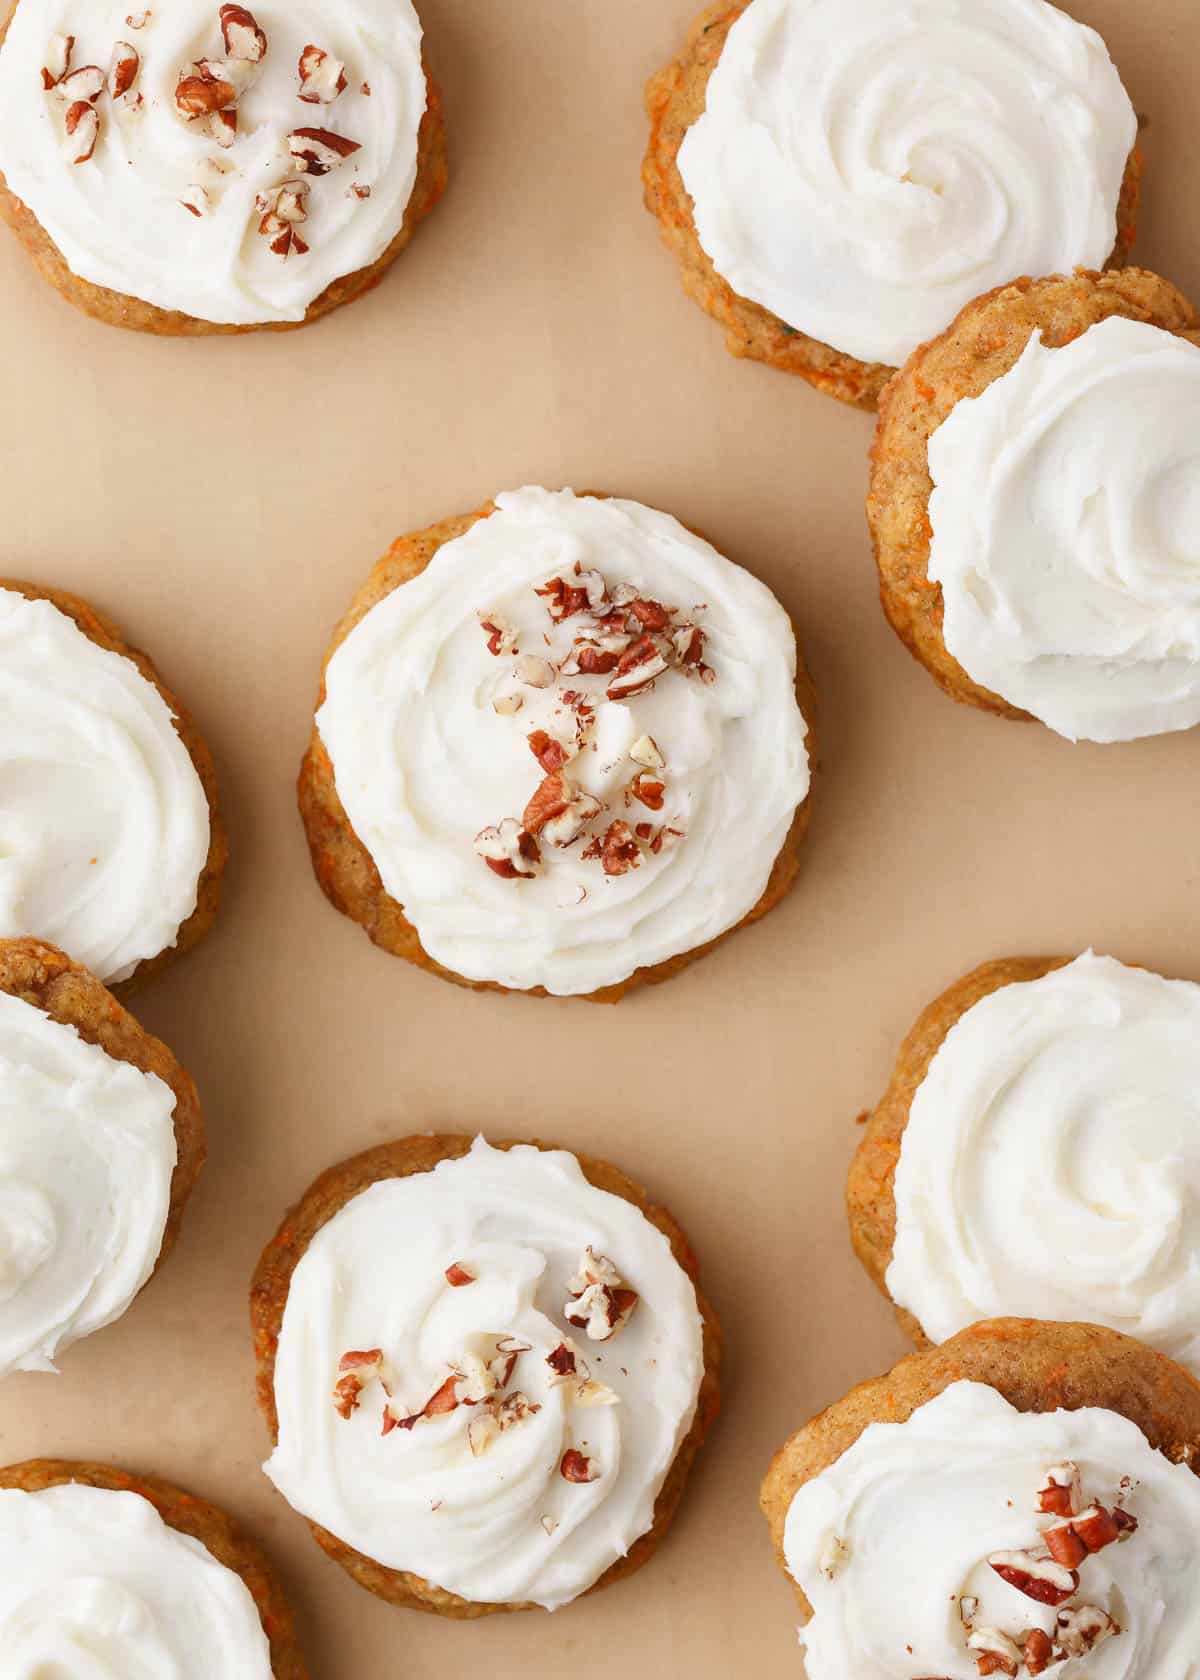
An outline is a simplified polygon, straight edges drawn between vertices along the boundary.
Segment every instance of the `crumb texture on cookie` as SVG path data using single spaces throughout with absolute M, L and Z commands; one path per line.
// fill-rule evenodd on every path
M 1161 329 L 1167 334 L 1192 337 L 1199 323 L 1194 307 L 1172 284 L 1143 269 L 1019 280 L 972 301 L 944 334 L 917 350 L 884 391 L 873 450 L 867 510 L 880 579 L 882 606 L 896 633 L 953 698 L 1010 718 L 1027 719 L 1032 713 L 974 679 L 947 648 L 943 588 L 930 574 L 931 500 L 930 444 L 958 405 L 981 397 L 1019 364 L 1036 334 L 1043 349 L 1033 353 L 1037 365 L 1054 370 L 1058 350 L 1091 338 L 1090 330 L 1114 317 Z M 1073 505 L 1077 516 L 1077 552 L 1084 557 L 1074 576 L 1056 577 L 1055 568 L 1038 575 L 1039 585 L 1053 603 L 1058 591 L 1091 594 L 1097 588 L 1105 602 L 1092 645 L 1076 626 L 1074 645 L 1058 649 L 1041 646 L 1045 622 L 1034 619 L 1022 653 L 1032 658 L 1031 678 L 1043 686 L 1066 683 L 1078 671 L 1102 739 L 1120 732 L 1095 701 L 1096 673 L 1110 661 L 1116 683 L 1153 686 L 1153 669 L 1137 672 L 1168 618 L 1179 621 L 1186 644 L 1194 612 L 1184 561 L 1188 542 L 1195 548 L 1188 443 L 1172 432 L 1172 420 L 1160 407 L 1158 381 L 1140 384 L 1133 373 L 1139 399 L 1128 408 L 1140 416 L 1142 432 L 1135 436 L 1127 424 L 1128 415 L 1118 414 L 1120 446 L 1111 462 L 1112 437 L 1104 439 L 1103 456 L 1093 467 L 1079 453 L 1081 435 L 1071 413 L 1048 402 L 1029 416 L 1025 439 L 1033 451 L 1014 450 L 1013 475 L 1039 492 L 1036 506 L 1030 511 L 1046 525 L 1033 544 L 1037 554 L 1052 557 L 1061 549 Z M 1164 458 L 1179 469 L 1145 481 L 1150 501 L 1167 527 L 1151 537 L 1160 552 L 1167 531 L 1184 534 L 1185 556 L 1171 555 L 1159 591 L 1131 552 L 1121 519 L 1139 517 L 1124 491 L 1137 483 L 1147 449 L 1163 448 Z M 1167 357 L 1170 390 L 1189 403 L 1191 364 L 1171 347 Z M 1061 427 L 1065 468 L 1061 483 L 1056 467 L 1039 466 L 1039 438 Z M 1100 408 L 1111 402 L 1104 376 L 1083 386 L 1084 412 L 1094 400 Z M 1169 717 L 1170 692 L 1148 705 L 1140 697 L 1148 721 Z M 1008 458 L 998 458 L 992 495 L 1003 496 L 1013 481 L 1005 476 Z M 972 485 L 979 519 L 992 506 L 987 486 Z M 992 580 L 981 578 L 980 613 L 987 612 Z M 964 433 L 973 430 L 970 407 L 962 420 Z M 1171 659 L 1178 675 L 1187 658 Z M 1056 655 L 1073 656 L 1062 669 Z M 1022 624 L 1030 609 L 1021 601 Z
M 702 12 L 679 59 L 651 80 L 646 95 L 652 131 L 643 169 L 646 202 L 680 263 L 684 289 L 727 328 L 729 350 L 799 375 L 844 401 L 872 409 L 895 366 L 978 293 L 1023 273 L 1048 273 L 1082 264 L 1120 265 L 1133 245 L 1141 168 L 1133 109 L 1099 36 L 1041 0 L 986 0 L 968 9 L 951 0 L 927 0 L 899 9 L 884 0 L 733 0 Z
M 218 327 L 298 323 L 327 288 L 378 263 L 401 232 L 418 177 L 419 132 L 428 105 L 419 22 L 410 0 L 349 0 L 334 8 L 311 0 L 261 13 L 197 0 L 145 12 L 134 30 L 124 4 L 82 5 L 73 0 L 19 0 L 0 53 L 0 166 L 9 191 L 23 204 L 78 280 Z
M 663 1234 L 629 1201 L 591 1186 L 573 1155 L 523 1146 L 496 1151 L 479 1138 L 465 1157 L 443 1160 L 427 1175 L 383 1179 L 353 1198 L 316 1233 L 292 1274 L 273 1370 L 279 1437 L 265 1471 L 296 1510 L 390 1570 L 414 1573 L 472 1602 L 563 1605 L 589 1588 L 651 1528 L 662 1484 L 695 1419 L 704 1367 L 703 1324 L 695 1290 Z
M 812 1608 L 800 1639 L 811 1680 L 911 1680 L 916 1673 L 966 1680 L 981 1673 L 980 1656 L 999 1652 L 1006 1663 L 990 1672 L 1025 1676 L 1082 1655 L 1096 1680 L 1192 1680 L 1200 1629 L 1200 1610 L 1192 1586 L 1200 1558 L 1200 1479 L 1152 1447 L 1135 1423 L 1107 1408 L 1022 1412 L 986 1383 L 957 1381 L 920 1406 L 904 1422 L 873 1421 L 841 1457 L 797 1490 L 787 1511 L 782 1543 L 787 1566 Z
M 1148 323 L 1112 315 L 1068 344 L 1051 350 L 1035 332 L 1015 366 L 975 398 L 959 402 L 929 440 L 931 543 L 927 577 L 942 590 L 945 647 L 973 679 L 1070 739 L 1123 740 L 1194 726 L 1200 714 L 1200 346 Z
M 529 488 L 499 496 L 492 510 L 398 544 L 351 609 L 328 660 L 311 750 L 301 778 L 301 802 L 319 877 L 328 894 L 388 946 L 472 983 L 566 995 L 596 995 L 687 958 L 776 901 L 794 876 L 811 775 L 803 674 L 789 618 L 766 587 L 667 515 L 633 502 Z
M 1030 964 L 1023 972 L 1002 961 L 966 978 L 930 1007 L 902 1050 L 890 1088 L 870 1122 L 849 1182 L 850 1223 L 861 1258 L 907 1318 L 932 1341 L 943 1341 L 977 1320 L 1036 1311 L 1042 1319 L 1089 1320 L 1132 1335 L 1200 1372 L 1200 1153 L 1192 1099 L 1200 1074 L 1200 987 L 1088 952 L 1071 962 Z
M 28 586 L 0 584 L 0 938 L 34 935 L 54 942 L 108 983 L 124 982 L 172 948 L 195 942 L 215 914 L 225 844 L 223 830 L 213 815 L 215 783 L 208 751 L 145 659 L 135 654 L 83 602 Z

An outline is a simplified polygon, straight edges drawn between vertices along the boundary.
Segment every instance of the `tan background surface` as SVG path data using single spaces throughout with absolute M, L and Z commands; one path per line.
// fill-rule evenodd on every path
M 89 595 L 148 648 L 207 729 L 223 778 L 233 849 L 226 909 L 212 937 L 133 1005 L 197 1076 L 211 1128 L 211 1162 L 172 1262 L 124 1322 L 66 1354 L 61 1378 L 13 1377 L 0 1390 L 0 1460 L 43 1454 L 113 1459 L 176 1479 L 244 1515 L 277 1557 L 300 1610 L 315 1678 L 659 1675 L 665 1680 L 797 1675 L 793 1609 L 756 1510 L 757 1481 L 789 1428 L 901 1352 L 899 1333 L 850 1256 L 839 1202 L 857 1112 L 880 1094 L 899 1038 L 925 1001 L 977 961 L 1002 953 L 1096 947 L 1200 980 L 1200 734 L 1097 749 L 954 707 L 908 658 L 879 614 L 861 510 L 870 420 L 724 351 L 721 332 L 685 299 L 640 200 L 641 84 L 680 44 L 693 0 L 421 0 L 431 58 L 446 91 L 454 173 L 450 193 L 379 292 L 303 334 L 184 344 L 138 338 L 87 322 L 38 283 L 12 239 L 0 240 L 0 471 L 6 508 L 2 569 Z M 825 765 L 804 874 L 786 906 L 681 977 L 616 1009 L 465 994 L 385 956 L 325 904 L 312 879 L 291 793 L 328 629 L 391 537 L 526 481 L 608 488 L 670 509 L 766 578 L 797 617 L 822 698 Z M 730 1343 L 729 1404 L 663 1553 L 633 1581 L 560 1613 L 455 1625 L 376 1604 L 324 1559 L 257 1469 L 268 1443 L 252 1404 L 245 1293 L 254 1258 L 288 1202 L 332 1160 L 408 1129 L 485 1127 L 538 1133 L 613 1159 L 667 1200 L 693 1234 Z M 1195 0 L 1080 0 L 1075 10 L 1102 28 L 1151 131 L 1141 260 L 1200 292 L 1200 220 L 1191 167 L 1200 66 Z

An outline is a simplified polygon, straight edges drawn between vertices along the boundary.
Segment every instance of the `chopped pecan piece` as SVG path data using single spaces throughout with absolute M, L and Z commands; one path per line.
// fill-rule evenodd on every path
M 294 130 L 288 137 L 288 145 L 297 172 L 319 177 L 328 174 L 361 148 L 359 143 L 321 127 L 305 127 Z
M 64 99 L 72 103 L 81 102 L 91 103 L 97 99 L 104 89 L 106 80 L 104 72 L 98 66 L 88 65 L 66 73 L 56 84 L 57 92 Z
M 40 71 L 44 90 L 49 91 L 56 87 L 67 73 L 75 43 L 75 37 L 59 34 L 52 36 L 48 45 L 46 62 Z
M 492 709 L 499 715 L 505 716 L 514 715 L 522 709 L 524 703 L 523 696 L 518 692 L 508 692 L 495 696 L 492 701 Z
M 1072 1461 L 1050 1468 L 1038 1495 L 1038 1509 L 1044 1513 L 1062 1516 L 1072 1516 L 1081 1509 L 1082 1501 L 1080 1474 L 1077 1466 Z
M 498 657 L 515 653 L 517 648 L 518 631 L 499 613 L 491 612 L 479 619 L 487 638 L 488 651 L 494 656 Z
M 181 76 L 176 86 L 174 96 L 176 108 L 188 121 L 210 116 L 234 105 L 238 97 L 238 89 L 230 82 L 211 74 L 201 73 L 201 66 L 195 66 L 196 74 Z M 210 71 L 213 67 L 209 64 L 204 67 Z
M 268 45 L 266 36 L 252 13 L 245 7 L 239 4 L 223 4 L 220 9 L 220 25 L 226 53 L 232 58 L 252 63 L 260 63 L 266 55 Z
M 333 1390 L 334 1406 L 338 1416 L 348 1420 L 359 1405 L 361 1392 L 370 1382 L 381 1376 L 383 1368 L 382 1349 L 348 1352 L 341 1357 L 338 1367 L 338 1378 Z
M 670 622 L 670 612 L 662 603 L 638 597 L 628 603 L 628 610 L 643 630 L 654 632 L 665 630 Z
M 665 803 L 665 782 L 655 778 L 644 771 L 640 771 L 629 784 L 626 795 L 627 803 L 635 800 L 654 812 L 661 811 Z
M 1041 1629 L 1033 1629 L 1026 1635 L 1023 1648 L 1024 1661 L 1026 1669 L 1031 1676 L 1042 1675 L 1055 1659 L 1052 1642 L 1049 1636 Z
M 108 86 L 111 97 L 115 100 L 121 100 L 128 94 L 137 78 L 140 67 L 140 55 L 128 42 L 118 42 L 114 47 L 108 77 Z
M 493 872 L 505 879 L 529 878 L 533 876 L 540 861 L 540 851 L 535 840 L 516 819 L 506 818 L 497 827 L 484 829 L 475 838 L 474 845 L 476 852 Z
M 65 121 L 66 133 L 71 143 L 68 148 L 68 155 L 72 163 L 77 165 L 85 163 L 93 158 L 99 135 L 99 116 L 94 106 L 84 100 L 78 100 L 67 109 Z
M 577 1484 L 588 1484 L 599 1479 L 600 1471 L 595 1461 L 577 1449 L 571 1447 L 564 1454 L 560 1464 L 560 1473 L 566 1481 Z
M 477 1272 L 470 1267 L 461 1262 L 454 1262 L 445 1269 L 445 1277 L 450 1286 L 456 1288 L 464 1287 L 476 1281 L 478 1276 Z
M 1059 1612 L 1055 1638 L 1055 1655 L 1058 1660 L 1087 1655 L 1101 1642 L 1120 1633 L 1122 1629 L 1111 1615 L 1094 1605 L 1083 1605 Z
M 539 729 L 531 732 L 527 738 L 530 749 L 544 772 L 548 775 L 562 768 L 570 756 L 564 744 L 550 735 L 547 731 Z
M 520 682 L 536 689 L 546 689 L 553 686 L 556 676 L 555 667 L 547 660 L 535 655 L 526 654 L 517 659 L 514 669 L 514 674 Z
M 300 85 L 299 100 L 311 104 L 331 104 L 347 86 L 344 65 L 316 45 L 308 44 L 302 51 L 298 66 Z
M 1013 1677 L 1018 1675 L 1021 1663 L 1021 1652 L 1015 1641 L 1002 1631 L 991 1626 L 974 1630 L 967 1638 L 968 1649 L 975 1654 L 981 1676 L 1000 1674 Z
M 606 875 L 619 876 L 640 866 L 641 856 L 635 839 L 628 823 L 622 820 L 616 820 L 610 824 L 599 843 L 598 855 Z
M 1026 1550 L 1012 1550 L 994 1553 L 986 1560 L 996 1574 L 1017 1590 L 1034 1601 L 1051 1606 L 1061 1605 L 1079 1589 L 1079 1577 L 1077 1572 L 1058 1563 L 1049 1555 Z
M 665 768 L 666 761 L 653 738 L 647 734 L 637 739 L 629 749 L 629 756 L 632 761 L 647 769 L 660 770 Z
M 606 689 L 607 698 L 611 700 L 628 699 L 645 690 L 669 667 L 662 640 L 648 633 L 640 636 L 629 646 L 619 659 L 614 677 Z

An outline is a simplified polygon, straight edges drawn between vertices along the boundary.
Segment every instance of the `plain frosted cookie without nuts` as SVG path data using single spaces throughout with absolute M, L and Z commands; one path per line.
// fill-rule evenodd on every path
M 894 367 L 976 295 L 1024 273 L 1123 264 L 1133 246 L 1141 168 L 1133 109 L 1099 35 L 1041 0 L 923 0 L 898 8 L 887 0 L 733 0 L 702 12 L 680 57 L 650 81 L 646 96 L 652 131 L 643 169 L 646 203 L 679 261 L 685 290 L 726 328 L 729 351 L 796 374 L 844 401 L 872 409 Z
M 382 947 L 465 985 L 615 1001 L 635 983 L 665 979 L 738 925 L 767 913 L 792 885 L 808 820 L 813 698 L 788 616 L 766 587 L 669 516 L 635 502 L 526 487 L 470 514 L 400 539 L 357 595 L 326 660 L 311 746 L 300 771 L 299 800 L 317 878 L 328 897 Z
M 216 917 L 227 850 L 211 754 L 192 720 L 144 654 L 128 645 L 116 627 L 87 603 L 61 591 L 0 579 L 0 939 L 32 935 L 60 945 L 121 996 L 202 938 Z
M 859 1386 L 792 1436 L 773 1460 L 760 1497 L 782 1567 L 794 1584 L 802 1612 L 801 1643 L 810 1680 L 972 1680 L 981 1675 L 1087 1674 L 1088 1680 L 1194 1680 L 1200 1621 L 1194 1586 L 1200 1552 L 1200 1385 L 1177 1365 L 1139 1343 L 1099 1326 L 1004 1319 L 978 1324 L 936 1349 L 912 1355 L 884 1376 Z
M 165 1045 L 145 1032 L 92 975 L 52 946 L 27 939 L 0 942 L 0 1376 L 13 1371 L 53 1371 L 60 1352 L 118 1319 L 167 1259 L 178 1237 L 185 1208 L 205 1160 L 205 1128 L 194 1083 Z
M 917 351 L 884 392 L 873 451 L 868 510 L 886 615 L 912 653 L 951 696 L 1003 716 L 1040 719 L 1067 737 L 1109 741 L 1189 727 L 1200 718 L 1200 507 L 1195 499 L 1197 417 L 1200 413 L 1200 317 L 1174 285 L 1144 270 L 1061 276 L 1006 286 L 969 304 L 946 334 Z
M 905 1041 L 887 1092 L 870 1118 L 850 1174 L 847 1195 L 853 1244 L 871 1277 L 896 1303 L 902 1324 L 919 1340 L 942 1341 L 978 1319 L 1035 1312 L 1044 1319 L 1085 1320 L 1125 1331 L 1200 1373 L 1200 1146 L 1193 1095 L 1200 1081 L 1200 987 L 1087 953 L 1077 959 L 1003 959 L 978 968 L 929 1005 Z
M 316 1540 L 361 1585 L 397 1605 L 463 1618 L 538 1606 L 554 1609 L 639 1569 L 657 1549 L 672 1519 L 692 1462 L 719 1408 L 720 1330 L 696 1283 L 696 1262 L 676 1221 L 612 1166 L 543 1146 L 423 1135 L 375 1148 L 324 1173 L 287 1216 L 259 1263 L 250 1298 L 260 1404 L 276 1443 L 266 1474 L 308 1520 Z
M 446 164 L 440 95 L 423 65 L 421 25 L 410 0 L 303 0 L 285 7 L 268 0 L 256 9 L 201 0 L 131 12 L 110 0 L 18 0 L 0 36 L 0 209 L 46 279 L 71 302 L 107 323 L 157 334 L 203 334 L 301 326 L 360 296 L 377 283 L 445 189 Z
M 171 1679 L 176 1680 L 306 1680 L 308 1674 L 285 1596 L 264 1554 L 226 1513 L 167 1482 L 95 1463 L 42 1459 L 0 1468 L 0 1554 L 5 1559 L 0 1597 L 0 1644 L 8 1671 L 19 1675 L 86 1674 L 89 1680 Z

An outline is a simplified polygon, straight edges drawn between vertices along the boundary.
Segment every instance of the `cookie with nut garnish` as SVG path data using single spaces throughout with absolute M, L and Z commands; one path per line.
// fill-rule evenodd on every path
M 0 1373 L 51 1371 L 64 1349 L 119 1319 L 166 1261 L 178 1238 L 185 1207 L 205 1161 L 205 1127 L 194 1082 L 166 1046 L 143 1029 L 94 976 L 53 947 L 32 939 L 0 940 Z
M 554 1609 L 647 1563 L 672 1520 L 694 1457 L 718 1410 L 719 1329 L 697 1283 L 693 1253 L 674 1218 L 613 1166 L 544 1145 L 425 1135 L 374 1148 L 325 1172 L 288 1214 L 261 1258 L 250 1297 L 260 1405 L 276 1444 L 265 1473 L 310 1526 L 317 1541 L 358 1583 L 394 1604 L 462 1619 L 537 1606 Z
M 765 586 L 665 513 L 632 501 L 528 487 L 398 541 L 356 597 L 327 656 L 311 744 L 300 774 L 299 801 L 318 881 L 331 901 L 385 949 L 464 985 L 614 1001 L 639 982 L 666 979 L 734 928 L 774 908 L 796 877 L 809 808 L 813 698 L 788 616 Z
M 1043 1319 L 1096 1322 L 1133 1335 L 1200 1374 L 1200 1148 L 1192 1096 L 1200 1081 L 1200 986 L 1087 952 L 1077 958 L 1009 958 L 986 963 L 954 984 L 922 1013 L 902 1046 L 887 1091 L 869 1118 L 849 1176 L 847 1203 L 853 1245 L 872 1279 L 895 1303 L 902 1325 L 920 1343 L 941 1342 L 980 1319 L 1037 1313 Z
M 1149 271 L 1129 268 L 1117 273 L 1078 273 L 1007 285 L 970 303 L 946 332 L 917 351 L 885 390 L 880 406 L 867 507 L 886 616 L 911 653 L 953 698 L 1010 719 L 1037 719 L 1067 739 L 1114 742 L 1193 727 L 1200 719 L 1200 605 L 1194 588 L 1200 524 L 1193 488 L 1200 466 L 1200 314 L 1172 284 Z
M 17 1676 L 86 1675 L 89 1680 L 133 1680 L 133 1676 L 171 1676 L 173 1680 L 213 1680 L 217 1675 L 244 1680 L 307 1680 L 308 1673 L 287 1600 L 268 1560 L 247 1533 L 225 1512 L 161 1479 L 97 1463 L 40 1459 L 0 1468 L 0 1552 L 4 1565 L 4 1585 L 0 1600 L 0 1640 L 6 1671 Z
M 17 0 L 0 32 L 0 209 L 43 275 L 66 299 L 105 323 L 159 335 L 197 335 L 299 327 L 358 297 L 376 285 L 444 191 L 447 171 L 440 93 L 424 67 L 421 25 L 411 0 L 308 0 L 256 8 L 198 0 L 130 11 L 110 0 Z
M 684 290 L 725 328 L 730 352 L 794 374 L 847 403 L 873 409 L 888 378 L 918 345 L 943 330 L 970 299 L 1017 276 L 1124 264 L 1133 245 L 1142 165 L 1134 109 L 1100 35 L 1043 0 L 796 0 L 720 0 L 697 17 L 681 55 L 649 82 L 646 99 L 652 129 L 643 167 L 645 201 L 680 266 Z
M 61 591 L 0 578 L 0 938 L 38 937 L 61 947 L 121 996 L 205 936 L 217 913 L 227 849 L 211 753 L 192 719 L 145 654 L 131 647 L 114 624 L 85 601 Z
M 781 1566 L 794 1584 L 802 1615 L 800 1637 L 808 1680 L 970 1680 L 976 1676 L 1086 1675 L 1089 1680 L 1193 1680 L 1200 1630 L 1195 1584 L 1200 1550 L 1200 1384 L 1166 1357 L 1104 1326 L 1001 1319 L 978 1324 L 938 1348 L 911 1355 L 883 1377 L 862 1384 L 795 1433 L 775 1456 L 760 1497 Z

